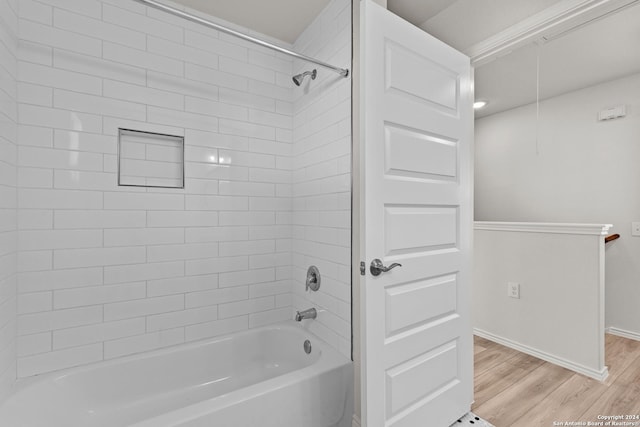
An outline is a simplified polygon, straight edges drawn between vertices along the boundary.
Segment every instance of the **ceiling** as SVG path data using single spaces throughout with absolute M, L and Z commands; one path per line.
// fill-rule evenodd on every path
M 282 41 L 292 44 L 324 8 L 329 4 L 331 0 L 175 0 L 176 2 L 208 14 L 218 17 L 227 21 L 275 38 Z
M 475 69 L 476 99 L 486 99 L 490 102 L 484 109 L 476 111 L 476 117 L 482 117 L 536 101 L 536 60 L 540 49 L 540 98 L 544 99 L 640 71 L 640 9 L 638 5 L 594 22 L 538 46 L 533 43 Z M 556 4 L 567 0 L 387 0 L 388 9 L 457 49 L 463 51 Z M 292 44 L 331 0 L 174 0 L 179 3 L 286 42 Z
M 559 37 L 538 45 L 533 43 L 522 47 L 475 70 L 475 85 L 476 99 L 484 99 L 489 101 L 488 106 L 475 112 L 477 118 L 535 102 L 537 97 L 537 58 L 540 53 L 539 94 L 540 99 L 545 99 L 640 72 L 640 4 L 638 4 L 569 32 Z
M 387 0 L 388 9 L 460 50 L 484 39 L 561 0 Z M 286 42 L 293 43 L 322 10 L 329 4 L 331 0 L 174 0 L 178 3 Z
M 423 0 L 388 0 L 388 8 L 429 33 L 457 49 L 464 52 L 471 46 L 490 37 L 535 14 L 561 1 L 558 0 Z M 426 11 L 434 13 L 422 13 Z

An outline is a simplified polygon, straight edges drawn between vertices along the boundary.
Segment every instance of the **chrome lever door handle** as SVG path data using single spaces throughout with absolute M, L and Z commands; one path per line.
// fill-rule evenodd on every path
M 370 267 L 370 271 L 373 276 L 379 276 L 381 273 L 390 271 L 391 270 L 396 267 L 401 267 L 402 265 L 398 263 L 394 263 L 387 267 L 383 265 L 382 261 L 379 259 L 374 259 L 371 263 Z

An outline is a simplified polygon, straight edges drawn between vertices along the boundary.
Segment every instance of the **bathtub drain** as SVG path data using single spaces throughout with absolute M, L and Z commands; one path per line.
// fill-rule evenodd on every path
M 303 347 L 304 347 L 304 351 L 308 354 L 310 354 L 312 350 L 311 342 L 309 340 L 305 340 Z

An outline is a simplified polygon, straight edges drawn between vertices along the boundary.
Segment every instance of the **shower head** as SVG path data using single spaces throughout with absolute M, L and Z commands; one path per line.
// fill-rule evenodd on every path
M 296 86 L 301 86 L 302 83 L 304 79 L 307 75 L 310 75 L 312 80 L 314 80 L 317 76 L 317 71 L 315 68 L 314 70 L 305 72 L 294 76 L 293 77 L 292 79 Z

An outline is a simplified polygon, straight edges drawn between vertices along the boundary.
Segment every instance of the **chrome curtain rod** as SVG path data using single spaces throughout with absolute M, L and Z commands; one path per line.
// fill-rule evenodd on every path
M 319 60 L 310 57 L 279 46 L 245 34 L 188 13 L 163 4 L 154 0 L 133 0 L 145 5 L 185 19 L 236 37 L 241 39 L 279 52 L 292 57 L 316 64 L 323 67 L 331 70 L 346 78 L 349 76 L 349 70 L 337 67 Z

